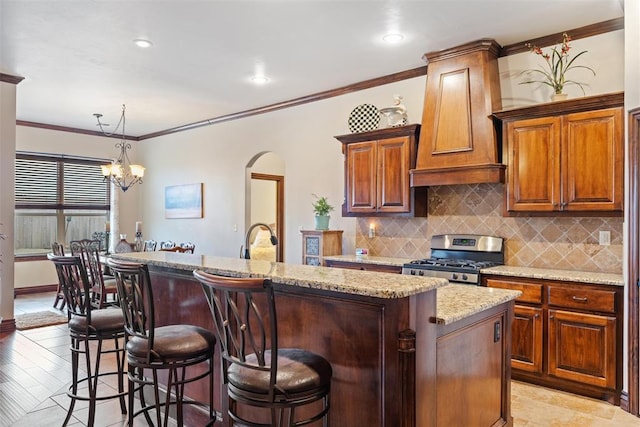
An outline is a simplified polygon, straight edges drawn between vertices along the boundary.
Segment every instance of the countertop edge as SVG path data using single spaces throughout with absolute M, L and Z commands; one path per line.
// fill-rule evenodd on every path
M 531 268 L 527 267 L 505 266 L 497 266 L 489 268 L 482 269 L 480 274 L 506 276 L 539 279 L 563 281 L 616 286 L 624 286 L 625 282 L 623 276 L 611 273 L 604 273 L 588 272 L 568 270 Z
M 436 324 L 448 325 L 501 304 L 514 300 L 523 293 L 520 291 L 468 285 L 450 284 L 447 286 L 437 289 Z

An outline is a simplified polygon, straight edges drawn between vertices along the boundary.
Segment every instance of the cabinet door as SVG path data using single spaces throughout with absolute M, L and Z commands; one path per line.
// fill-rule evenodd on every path
M 346 160 L 346 171 L 347 183 L 346 204 L 348 212 L 357 213 L 368 213 L 376 212 L 377 201 L 376 160 L 376 141 L 368 141 L 366 142 L 354 143 L 347 145 Z
M 508 149 L 508 162 L 507 211 L 553 211 L 559 209 L 560 199 L 560 161 L 559 156 L 561 124 L 560 119 L 556 117 L 545 117 L 535 119 L 519 120 L 508 123 L 507 129 Z
M 408 137 L 399 137 L 379 141 L 377 147 L 378 164 L 377 185 L 377 207 L 379 212 L 410 212 L 410 187 L 409 183 L 410 153 L 410 141 Z
M 613 108 L 587 112 L 570 114 L 563 119 L 563 131 L 564 139 L 562 151 L 562 179 L 564 183 L 563 210 L 576 211 L 623 211 L 623 173 L 622 108 Z
M 514 319 L 512 329 L 512 347 L 511 364 L 512 368 L 529 372 L 542 373 L 543 338 L 543 322 L 542 309 L 540 308 L 516 305 L 514 309 Z
M 549 310 L 548 329 L 548 373 L 553 376 L 592 385 L 609 388 L 616 388 L 616 317 L 595 315 L 558 310 Z

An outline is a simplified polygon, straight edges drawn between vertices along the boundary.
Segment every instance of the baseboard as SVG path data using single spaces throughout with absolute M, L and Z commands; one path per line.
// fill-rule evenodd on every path
M 16 328 L 15 319 L 9 319 L 5 320 L 0 321 L 0 333 L 13 332 L 17 329 Z
M 38 293 L 53 292 L 57 291 L 58 285 L 56 284 L 52 284 L 50 285 L 42 285 L 26 287 L 18 288 L 14 288 L 14 296 L 21 295 L 25 295 Z
M 627 392 L 626 391 L 622 391 L 620 397 L 620 408 L 626 412 L 630 412 L 629 405 L 629 397 Z

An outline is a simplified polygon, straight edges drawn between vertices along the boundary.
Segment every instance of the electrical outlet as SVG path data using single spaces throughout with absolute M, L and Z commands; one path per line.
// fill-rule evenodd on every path
M 610 231 L 599 231 L 599 244 L 602 245 L 606 245 L 606 246 L 610 245 Z
M 238 227 L 237 224 L 234 224 L 233 227 L 233 231 L 236 232 L 238 231 Z

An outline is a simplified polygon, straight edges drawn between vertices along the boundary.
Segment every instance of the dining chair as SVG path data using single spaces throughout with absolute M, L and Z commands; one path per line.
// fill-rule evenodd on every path
M 81 240 L 75 240 L 70 242 L 71 254 L 79 256 L 87 272 L 88 277 L 91 284 L 92 295 L 91 302 L 98 308 L 102 308 L 106 305 L 115 305 L 118 301 L 116 296 L 117 290 L 114 277 L 105 277 L 104 272 L 104 268 L 100 260 L 99 248 L 101 243 L 97 240 L 83 239 Z
M 124 382 L 124 349 L 121 342 L 125 336 L 123 315 L 121 310 L 113 308 L 98 309 L 92 303 L 91 285 L 84 265 L 79 256 L 57 256 L 50 252 L 47 258 L 54 263 L 58 277 L 66 302 L 68 318 L 68 329 L 71 340 L 72 381 L 66 394 L 71 399 L 66 417 L 62 425 L 66 426 L 70 421 L 77 401 L 87 401 L 89 406 L 87 426 L 94 426 L 97 402 L 118 397 L 122 414 L 126 413 Z M 102 356 L 115 354 L 116 371 L 105 371 L 105 365 L 101 365 Z M 105 376 L 117 376 L 117 392 L 104 381 Z M 84 368 L 79 367 L 81 354 L 86 362 Z M 103 342 L 113 340 L 113 344 L 103 348 Z M 80 374 L 86 376 L 79 378 Z
M 169 249 L 174 248 L 176 245 L 176 243 L 172 241 L 164 241 L 160 243 L 160 250 Z
M 157 243 L 157 241 L 153 240 L 145 240 L 143 243 L 143 252 L 147 252 L 148 251 L 153 252 L 151 251 L 156 251 Z
M 184 242 L 179 244 L 180 247 L 183 248 L 185 253 L 191 253 L 193 254 L 195 250 L 195 244 L 190 242 Z
M 324 427 L 329 426 L 330 389 L 332 374 L 331 364 L 320 355 L 298 348 L 280 348 L 278 344 L 276 302 L 271 280 L 259 278 L 235 278 L 218 276 L 197 270 L 192 273 L 201 284 L 213 317 L 216 334 L 222 350 L 222 373 L 228 396 L 228 414 L 233 423 L 251 427 L 286 426 L 290 427 L 306 425 L 322 419 Z M 271 422 L 267 423 L 249 419 L 238 410 L 237 404 L 269 409 Z M 305 419 L 296 419 L 296 409 L 322 400 L 321 410 L 305 412 Z
M 170 406 L 175 407 L 176 422 L 179 427 L 183 426 L 183 405 L 195 405 L 207 408 L 209 419 L 208 425 L 212 425 L 217 419 L 213 403 L 214 383 L 213 378 L 213 361 L 216 339 L 214 333 L 206 329 L 195 325 L 179 324 L 156 326 L 153 291 L 147 265 L 116 260 L 109 258 L 106 263 L 115 275 L 126 334 L 126 350 L 128 369 L 128 396 L 129 408 L 133 408 L 135 390 L 139 390 L 141 406 L 137 411 L 130 410 L 128 416 L 128 425 L 132 426 L 135 417 L 143 413 L 148 424 L 153 425 L 150 412 L 154 410 L 156 417 L 156 426 L 166 426 L 173 422 L 169 420 Z M 185 385 L 208 377 L 208 402 L 200 402 L 187 398 L 184 394 Z M 161 402 L 158 371 L 167 371 L 166 389 L 167 393 Z M 153 402 L 149 405 L 144 396 L 145 387 L 153 387 Z M 201 370 L 188 370 L 194 365 L 203 365 Z M 150 370 L 151 378 L 144 377 Z
M 66 303 L 62 289 L 61 284 L 58 282 L 55 298 L 53 305 L 54 308 L 57 308 L 57 303 L 61 302 L 60 310 L 64 309 Z M 64 244 L 57 242 L 53 242 L 51 245 L 53 255 L 58 256 L 65 256 Z

